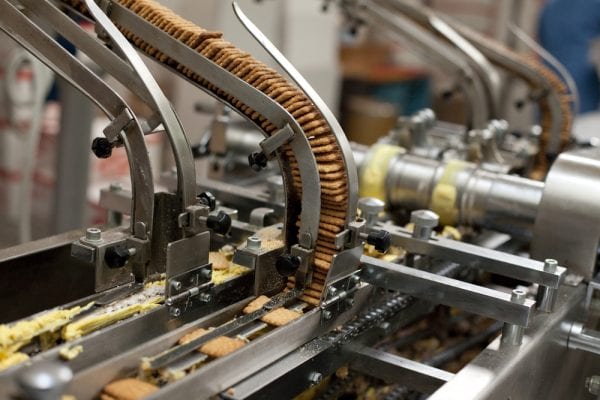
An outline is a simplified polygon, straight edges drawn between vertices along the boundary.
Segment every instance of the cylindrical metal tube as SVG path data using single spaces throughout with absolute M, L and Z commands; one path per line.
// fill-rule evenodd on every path
M 448 163 L 407 155 L 398 155 L 391 164 L 386 180 L 387 203 L 390 209 L 432 209 L 442 215 L 442 223 L 462 224 L 480 226 L 523 237 L 530 237 L 535 220 L 537 209 L 544 191 L 544 183 L 501 173 L 485 171 L 473 163 Z M 435 207 L 445 207 L 445 212 Z
M 568 349 L 576 349 L 600 355 L 600 332 L 583 328 L 583 324 L 577 322 L 572 324 L 571 330 L 569 334 L 568 343 Z

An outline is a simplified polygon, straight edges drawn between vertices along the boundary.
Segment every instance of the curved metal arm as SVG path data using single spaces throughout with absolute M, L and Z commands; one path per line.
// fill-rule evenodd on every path
M 418 7 L 403 0 L 385 0 L 396 10 L 404 14 L 418 23 L 428 28 L 456 47 L 464 56 L 484 84 L 492 117 L 498 117 L 501 79 L 498 73 L 482 53 L 468 41 L 463 37 L 444 20 L 435 14 L 429 9 L 422 6 Z
M 184 133 L 183 128 L 168 100 L 137 52 L 108 17 L 93 0 L 84 0 L 90 13 L 110 38 L 113 44 L 120 51 L 136 73 L 147 90 L 150 97 L 145 101 L 151 101 L 161 117 L 172 148 L 177 169 L 178 181 L 177 193 L 181 203 L 181 212 L 185 211 L 187 207 L 194 205 L 196 195 L 195 166 L 191 148 Z
M 234 94 L 237 99 L 250 106 L 277 127 L 281 129 L 289 125 L 295 133 L 294 138 L 289 144 L 299 162 L 299 168 L 303 187 L 301 203 L 302 207 L 301 214 L 300 238 L 303 246 L 309 248 L 314 247 L 318 233 L 321 203 L 320 179 L 315 158 L 308 141 L 297 121 L 280 105 L 268 96 L 244 81 L 156 27 L 118 3 L 112 3 L 110 18 L 116 23 L 139 37 L 153 37 L 153 47 L 200 75 L 226 92 Z M 205 92 L 220 101 L 225 101 L 213 93 L 203 88 Z M 243 113 L 236 109 L 239 114 L 246 117 Z
M 245 28 L 281 67 L 288 75 L 305 93 L 326 120 L 335 136 L 338 145 L 342 153 L 348 179 L 348 203 L 346 224 L 354 220 L 356 216 L 357 203 L 358 199 L 358 176 L 350 146 L 348 141 L 339 123 L 329 108 L 319 95 L 298 71 L 273 44 L 243 12 L 235 0 L 232 5 L 235 14 Z
M 0 0 L 0 28 L 15 40 L 30 51 L 37 58 L 95 103 L 110 119 L 114 120 L 124 112 L 129 112 L 132 118 L 122 137 L 128 156 L 132 185 L 132 192 L 131 231 L 141 239 L 145 239 L 152 226 L 154 189 L 150 164 L 140 124 L 122 98 L 116 93 L 102 80 L 59 45 L 49 36 L 26 17 L 15 7 L 6 0 Z M 145 229 L 134 229 L 142 223 Z
M 490 118 L 490 114 L 483 85 L 471 67 L 455 49 L 442 42 L 432 34 L 401 14 L 395 13 L 381 6 L 375 0 L 367 0 L 358 2 L 354 1 L 343 2 L 344 11 L 354 18 L 366 22 L 374 27 L 381 28 L 395 40 L 407 41 L 415 51 L 420 51 L 424 57 L 440 64 L 452 74 L 459 77 L 459 83 L 469 102 L 471 109 L 470 123 L 474 129 L 484 129 Z
M 537 54 L 557 71 L 563 79 L 568 88 L 572 98 L 574 113 L 577 114 L 579 110 L 579 95 L 577 87 L 573 77 L 563 64 L 539 44 L 523 30 L 511 22 L 509 25 L 510 32 L 522 42 L 528 48 L 532 51 Z

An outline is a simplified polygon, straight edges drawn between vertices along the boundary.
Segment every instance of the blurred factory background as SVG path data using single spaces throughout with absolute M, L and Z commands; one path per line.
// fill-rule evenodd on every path
M 0 245 L 5 246 L 78 227 L 102 223 L 107 216 L 98 205 L 99 189 L 113 183 L 127 187 L 129 176 L 125 152 L 120 148 L 109 161 L 95 158 L 88 150 L 92 138 L 99 136 L 107 121 L 89 101 L 53 77 L 37 61 L 29 62 L 18 46 L 3 33 L 0 37 L 1 55 L 0 78 L 0 212 L 3 223 L 0 227 Z M 440 120 L 462 124 L 466 121 L 464 96 L 453 90 L 453 80 L 440 68 L 413 51 L 411 47 L 391 41 L 372 27 L 361 27 L 343 23 L 337 7 L 324 12 L 323 1 L 256 1 L 242 0 L 241 4 L 248 14 L 308 80 L 337 114 L 350 140 L 370 145 L 391 129 L 400 115 L 409 115 L 425 107 L 432 107 Z M 544 1 L 495 0 L 425 0 L 424 4 L 519 51 L 538 57 L 526 44 L 512 33 L 510 27 L 516 26 L 535 39 Z M 268 63 L 273 63 L 233 16 L 229 2 L 205 0 L 200 8 L 196 1 L 164 0 L 165 4 L 202 26 L 223 31 L 228 39 Z M 173 102 L 193 143 L 198 143 L 210 125 L 214 100 L 201 94 L 179 78 L 151 65 L 160 83 Z M 537 116 L 536 107 L 522 100 L 527 90 L 520 84 L 507 79 L 503 85 L 502 100 L 514 131 L 529 129 Z M 172 162 L 162 150 L 166 144 L 159 134 L 147 139 L 156 174 L 169 169 Z M 587 116 L 578 121 L 587 133 L 596 130 L 595 118 Z M 31 219 L 30 229 L 22 223 Z M 66 150 L 58 154 L 58 146 Z

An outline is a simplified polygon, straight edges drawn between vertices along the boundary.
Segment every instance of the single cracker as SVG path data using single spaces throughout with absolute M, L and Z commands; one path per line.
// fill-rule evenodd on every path
M 261 318 L 262 321 L 270 325 L 277 326 L 277 327 L 285 325 L 298 318 L 302 315 L 301 313 L 283 308 L 279 308 L 275 310 L 268 313 Z
M 103 388 L 104 394 L 115 400 L 140 400 L 154 393 L 160 389 L 156 386 L 151 384 L 134 378 L 127 378 L 111 382 Z
M 252 301 L 243 309 L 243 313 L 245 314 L 249 314 L 258 310 L 262 308 L 264 304 L 266 304 L 270 299 L 269 297 L 262 295 Z
M 227 355 L 233 352 L 242 347 L 246 344 L 243 340 L 224 336 L 220 336 L 205 343 L 199 350 L 203 353 L 211 357 L 216 358 L 222 357 Z

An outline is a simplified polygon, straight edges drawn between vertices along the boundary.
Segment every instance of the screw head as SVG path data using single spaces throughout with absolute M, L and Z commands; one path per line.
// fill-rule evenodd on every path
M 255 236 L 250 236 L 247 238 L 247 242 L 246 244 L 248 249 L 256 250 L 260 250 L 261 246 L 261 240 L 259 237 Z
M 88 241 L 100 241 L 102 238 L 102 233 L 100 229 L 96 228 L 87 228 L 86 231 L 85 235 L 85 239 Z
M 327 310 L 324 310 L 323 313 L 323 318 L 326 320 L 330 320 L 332 317 L 333 316 L 331 311 Z
M 170 283 L 170 284 L 172 288 L 173 289 L 177 291 L 181 290 L 182 286 L 182 284 L 181 282 L 176 280 L 172 280 Z
M 312 385 L 316 385 L 320 383 L 321 383 L 323 377 L 322 374 L 316 371 L 314 371 L 309 374 L 309 381 L 311 384 Z
M 545 259 L 543 269 L 547 272 L 552 273 L 556 272 L 556 270 L 558 266 L 558 262 L 554 259 Z
M 527 292 L 521 289 L 515 289 L 513 290 L 512 291 L 511 298 L 511 302 L 521 304 L 525 303 Z
M 418 226 L 426 228 L 434 228 L 438 226 L 439 222 L 439 215 L 434 212 L 430 210 L 416 210 L 411 212 L 411 216 L 410 221 L 411 222 Z
M 177 307 L 170 307 L 169 312 L 170 316 L 175 317 L 179 317 L 181 314 L 181 309 Z
M 212 297 L 210 293 L 202 293 L 199 295 L 199 299 L 201 302 L 208 303 L 212 300 Z
M 377 198 L 373 197 L 363 197 L 358 200 L 358 207 L 364 215 L 369 214 L 378 214 L 383 211 L 385 206 L 385 202 Z

